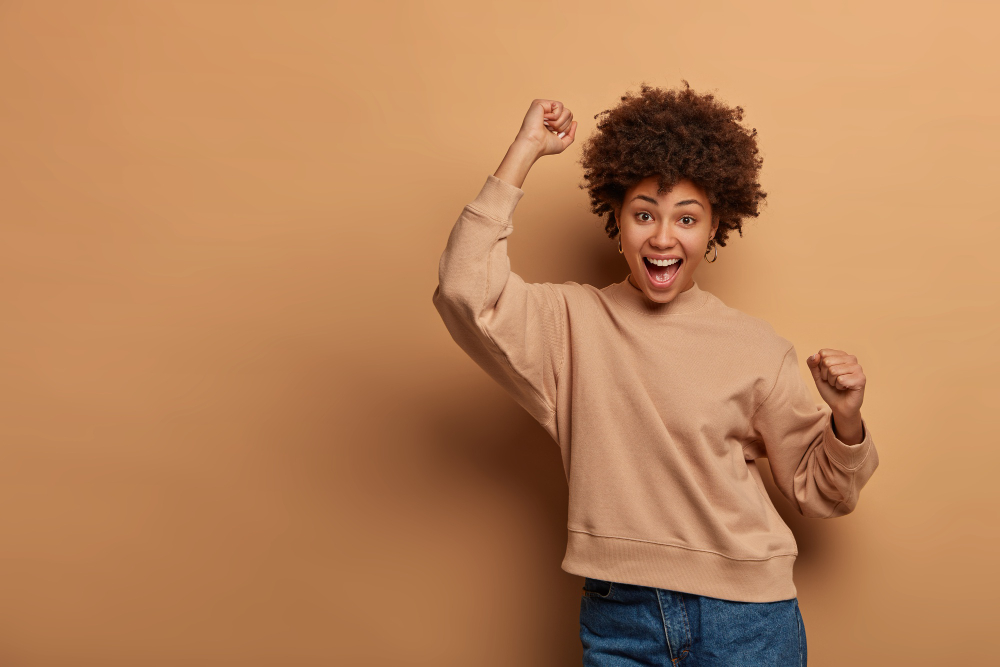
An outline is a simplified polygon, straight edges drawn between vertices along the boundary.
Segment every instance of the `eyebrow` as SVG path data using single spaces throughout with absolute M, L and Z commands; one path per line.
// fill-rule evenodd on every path
M 636 199 L 641 199 L 649 202 L 655 205 L 659 205 L 658 201 L 651 197 L 642 194 L 634 196 L 630 203 Z M 688 199 L 676 203 L 675 208 L 683 205 L 692 204 L 696 204 L 700 206 L 704 209 L 704 207 L 701 202 L 695 199 Z

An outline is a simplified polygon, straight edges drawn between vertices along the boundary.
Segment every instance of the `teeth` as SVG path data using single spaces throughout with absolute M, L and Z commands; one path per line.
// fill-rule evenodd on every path
M 668 266 L 675 263 L 679 261 L 679 259 L 675 258 L 663 260 L 656 259 L 647 257 L 646 259 L 651 263 L 655 265 L 662 266 Z

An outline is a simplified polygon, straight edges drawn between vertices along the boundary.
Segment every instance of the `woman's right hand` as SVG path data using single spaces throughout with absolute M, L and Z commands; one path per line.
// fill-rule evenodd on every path
M 559 101 L 543 99 L 534 99 L 531 104 L 515 140 L 530 143 L 537 147 L 539 157 L 561 153 L 574 141 L 577 126 L 577 122 L 573 120 L 573 114 Z

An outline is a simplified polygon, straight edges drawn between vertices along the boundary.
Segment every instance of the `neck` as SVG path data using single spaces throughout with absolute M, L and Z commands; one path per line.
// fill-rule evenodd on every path
M 693 279 L 688 287 L 678 293 L 668 302 L 660 302 L 652 301 L 636 284 L 633 277 L 630 273 L 626 280 L 621 281 L 613 286 L 613 292 L 616 300 L 627 309 L 642 314 L 658 316 L 676 314 L 697 310 L 704 305 L 708 297 L 708 293 L 700 289 Z

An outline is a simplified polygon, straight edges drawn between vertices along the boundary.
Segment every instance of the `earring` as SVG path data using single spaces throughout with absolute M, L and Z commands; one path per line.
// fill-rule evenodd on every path
M 715 255 L 713 259 L 711 260 L 707 260 L 708 251 L 706 250 L 705 256 L 708 263 L 714 263 L 718 258 L 718 253 L 717 246 L 713 246 L 715 249 Z
M 618 250 L 620 254 L 623 254 L 623 252 L 621 240 L 621 233 L 620 226 L 617 227 L 618 231 Z

